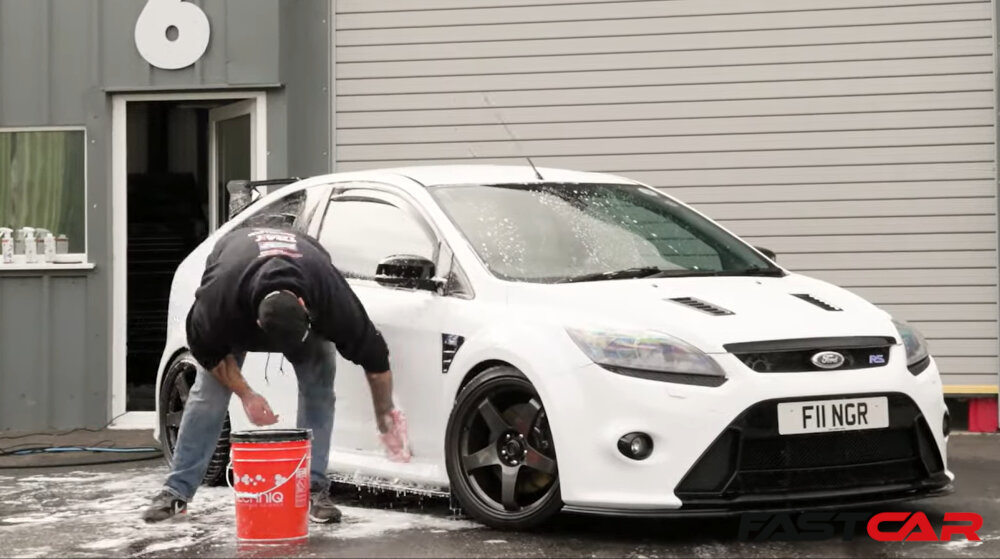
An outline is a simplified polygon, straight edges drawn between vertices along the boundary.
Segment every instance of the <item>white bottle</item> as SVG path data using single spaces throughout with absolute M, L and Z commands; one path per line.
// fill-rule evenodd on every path
M 28 263 L 37 263 L 37 249 L 35 235 L 34 236 L 35 229 L 30 227 L 24 227 L 21 229 L 24 246 L 25 260 Z
M 56 254 L 64 254 L 68 253 L 69 241 L 68 237 L 64 234 L 61 234 L 56 237 Z
M 14 245 L 12 236 L 13 230 L 9 228 L 0 228 L 0 254 L 2 254 L 2 264 L 13 264 L 14 260 Z
M 51 263 L 55 261 L 56 243 L 54 235 L 48 230 L 40 227 L 36 232 L 37 239 L 36 250 L 38 253 L 43 255 L 43 261 L 47 263 Z

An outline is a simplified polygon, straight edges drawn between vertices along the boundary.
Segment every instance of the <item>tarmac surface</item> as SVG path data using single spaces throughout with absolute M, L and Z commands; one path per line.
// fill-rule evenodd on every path
M 107 460 L 110 456 L 73 453 L 64 455 L 0 456 L 0 557 L 602 557 L 656 558 L 662 557 L 1000 557 L 1000 435 L 955 434 L 950 440 L 950 467 L 957 477 L 954 494 L 945 497 L 853 512 L 923 511 L 939 533 L 945 512 L 972 512 L 981 514 L 985 524 L 978 531 L 980 541 L 878 543 L 866 535 L 863 523 L 845 537 L 842 525 L 822 541 L 747 541 L 740 537 L 740 519 L 628 519 L 561 515 L 551 526 L 530 533 L 496 531 L 451 514 L 446 500 L 377 494 L 339 486 L 344 522 L 332 525 L 312 526 L 309 540 L 296 546 L 240 545 L 235 538 L 233 499 L 229 488 L 201 488 L 186 516 L 148 527 L 139 516 L 149 496 L 157 492 L 167 471 L 163 460 L 150 452 L 151 460 L 113 464 L 50 467 L 54 464 Z M 123 438 L 136 446 L 151 443 L 145 433 L 134 434 L 80 433 L 60 438 L 11 440 L 0 433 L 0 449 L 9 449 L 15 444 L 95 444 L 111 437 L 121 447 Z

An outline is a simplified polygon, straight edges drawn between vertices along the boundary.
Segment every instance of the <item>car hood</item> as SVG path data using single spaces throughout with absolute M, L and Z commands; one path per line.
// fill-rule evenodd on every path
M 601 329 L 616 328 L 660 331 L 682 339 L 709 353 L 725 353 L 724 344 L 740 342 L 820 337 L 867 336 L 898 336 L 889 314 L 849 291 L 796 273 L 782 277 L 705 277 L 619 280 L 566 284 L 518 284 L 508 291 L 508 304 L 515 308 L 515 312 L 568 327 Z

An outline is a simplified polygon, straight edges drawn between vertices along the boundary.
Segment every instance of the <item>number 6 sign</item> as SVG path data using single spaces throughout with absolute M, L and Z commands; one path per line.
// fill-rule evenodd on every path
M 210 25 L 206 14 L 196 5 L 180 0 L 148 0 L 137 20 L 134 34 L 136 46 L 141 56 L 152 65 L 164 69 L 180 69 L 195 63 L 206 52 L 210 35 Z M 177 34 L 171 37 L 172 32 Z

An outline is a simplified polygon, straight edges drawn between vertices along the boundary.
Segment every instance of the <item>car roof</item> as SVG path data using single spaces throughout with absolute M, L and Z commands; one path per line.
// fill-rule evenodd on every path
M 636 184 L 636 181 L 624 177 L 607 174 L 546 167 L 537 167 L 539 174 L 544 178 L 540 180 L 530 165 L 518 165 L 456 164 L 458 165 L 433 165 L 386 168 L 340 173 L 327 176 L 343 178 L 360 179 L 366 176 L 372 177 L 390 175 L 402 175 L 428 187 L 443 185 L 466 184 L 518 184 L 543 182 Z

